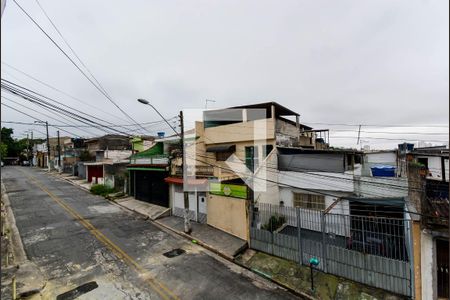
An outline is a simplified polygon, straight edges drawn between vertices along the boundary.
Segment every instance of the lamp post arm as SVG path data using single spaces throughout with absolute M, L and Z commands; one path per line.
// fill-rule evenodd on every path
M 151 106 L 158 114 L 169 126 L 180 138 L 181 136 L 171 124 L 164 118 L 161 114 L 152 104 L 148 103 L 147 105 Z

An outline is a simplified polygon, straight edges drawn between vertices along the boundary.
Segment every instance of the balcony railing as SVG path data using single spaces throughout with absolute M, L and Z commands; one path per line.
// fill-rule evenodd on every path
M 211 166 L 195 166 L 196 172 L 195 170 L 195 174 L 196 176 L 205 177 L 210 177 L 214 176 L 214 168 Z M 175 175 L 181 176 L 183 173 L 183 168 L 180 166 L 176 166 L 174 167 Z M 188 174 L 190 170 L 188 168 Z
M 156 165 L 168 165 L 169 163 L 169 159 L 168 155 L 156 155 L 147 157 L 130 158 L 130 164 L 137 164 Z

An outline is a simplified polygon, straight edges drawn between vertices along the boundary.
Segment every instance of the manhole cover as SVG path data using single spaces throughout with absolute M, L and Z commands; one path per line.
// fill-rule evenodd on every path
M 94 281 L 92 281 L 84 284 L 74 289 L 64 293 L 57 296 L 56 300 L 70 300 L 75 299 L 82 295 L 91 291 L 98 287 L 98 284 Z
M 169 258 L 172 258 L 180 255 L 185 253 L 185 250 L 178 248 L 176 249 L 174 249 L 170 251 L 163 253 L 163 255 Z

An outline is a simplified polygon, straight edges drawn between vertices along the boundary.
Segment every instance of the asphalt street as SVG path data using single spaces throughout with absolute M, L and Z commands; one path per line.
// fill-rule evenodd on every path
M 6 188 L 27 257 L 39 266 L 48 281 L 44 291 L 50 299 L 90 282 L 96 281 L 97 287 L 76 299 L 296 299 L 293 295 L 256 275 L 225 260 L 175 234 L 165 231 L 138 215 L 128 211 L 101 197 L 93 195 L 63 180 L 57 179 L 43 170 L 27 167 L 17 167 L 7 166 L 2 168 L 1 176 Z M 162 254 L 175 249 L 181 249 L 185 252 L 170 259 Z

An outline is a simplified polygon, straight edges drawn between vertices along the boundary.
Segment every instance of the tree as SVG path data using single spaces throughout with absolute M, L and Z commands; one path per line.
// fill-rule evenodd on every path
M 18 157 L 23 156 L 25 150 L 25 154 L 28 146 L 28 141 L 26 138 L 18 140 L 13 138 L 12 136 L 13 132 L 12 128 L 1 127 L 1 144 L 6 145 L 2 146 L 2 151 L 4 151 L 5 146 L 6 146 L 6 154 L 2 152 L 2 158 L 3 157 L 7 156 L 12 157 Z
M 7 145 L 12 144 L 14 141 L 13 137 L 12 139 L 13 129 L 11 128 L 2 127 L 1 130 L 1 142 Z
M 7 149 L 8 149 L 6 144 L 2 143 L 0 143 L 0 158 L 2 159 L 7 156 Z

